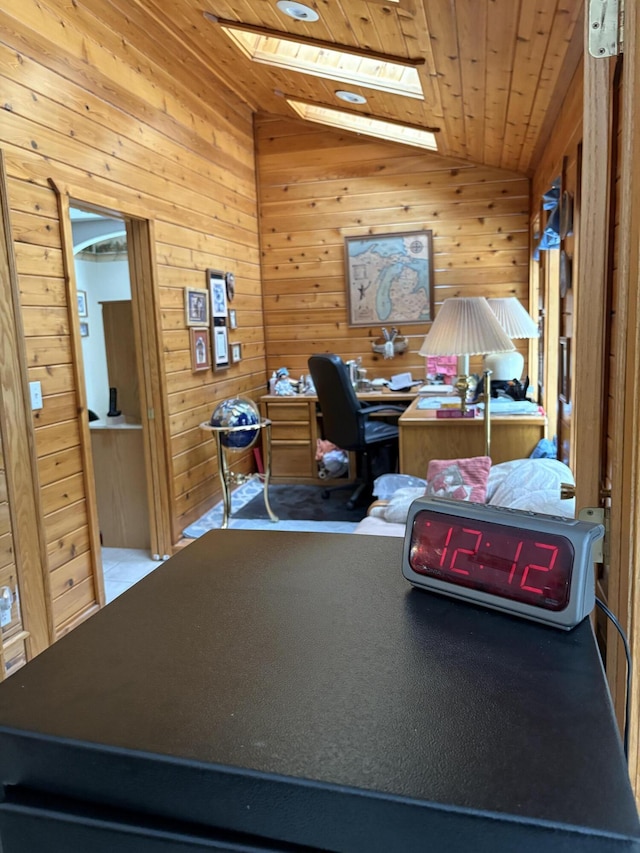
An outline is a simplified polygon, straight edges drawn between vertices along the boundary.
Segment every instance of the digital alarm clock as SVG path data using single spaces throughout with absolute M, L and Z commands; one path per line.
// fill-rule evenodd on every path
M 598 524 L 523 511 L 466 502 L 439 499 L 425 496 L 414 501 L 409 510 L 403 551 L 403 575 L 415 586 L 566 630 L 571 629 L 589 614 L 595 605 L 595 585 L 592 552 L 592 544 L 604 535 L 604 527 Z

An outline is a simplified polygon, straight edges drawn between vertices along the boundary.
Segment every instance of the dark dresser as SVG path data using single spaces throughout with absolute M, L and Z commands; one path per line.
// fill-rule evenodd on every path
M 170 853 L 197 850 L 252 851 L 357 851 L 361 853 L 467 853 L 553 853 L 640 850 L 640 828 L 604 675 L 588 619 L 568 634 L 410 588 L 400 573 L 401 539 L 365 536 L 226 530 L 206 534 L 0 685 L 0 835 L 3 853 Z

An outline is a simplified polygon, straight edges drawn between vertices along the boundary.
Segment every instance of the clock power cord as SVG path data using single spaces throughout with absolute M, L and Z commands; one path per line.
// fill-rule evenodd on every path
M 626 680 L 625 712 L 623 741 L 624 754 L 628 763 L 628 749 L 630 704 L 631 690 L 631 674 L 632 670 L 630 649 L 627 638 L 623 629 L 618 620 L 612 612 L 603 601 L 596 597 L 596 603 L 610 620 L 620 634 L 625 652 L 627 665 Z

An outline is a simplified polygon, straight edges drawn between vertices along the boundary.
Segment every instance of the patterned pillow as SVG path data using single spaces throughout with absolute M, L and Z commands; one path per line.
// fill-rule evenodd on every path
M 491 458 L 487 456 L 457 459 L 431 460 L 428 467 L 426 495 L 449 499 L 484 503 L 486 498 L 487 485 L 491 464 Z

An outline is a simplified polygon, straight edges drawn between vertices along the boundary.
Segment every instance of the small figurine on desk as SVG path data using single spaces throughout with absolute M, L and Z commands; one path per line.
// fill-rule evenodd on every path
M 296 395 L 296 391 L 292 384 L 291 380 L 289 378 L 289 373 L 287 367 L 282 367 L 276 373 L 276 381 L 274 391 L 275 394 L 281 396 L 292 396 Z

